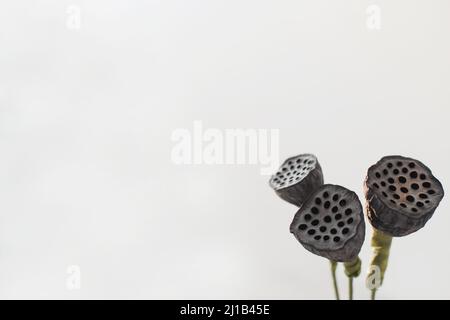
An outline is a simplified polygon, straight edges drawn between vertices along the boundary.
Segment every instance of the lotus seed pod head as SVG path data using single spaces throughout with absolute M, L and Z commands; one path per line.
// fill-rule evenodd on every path
M 282 199 L 299 207 L 306 201 L 313 192 L 323 185 L 324 181 L 321 167 L 316 157 L 311 154 L 302 154 L 288 159 L 284 162 L 276 173 L 270 179 L 269 184 Z
M 364 186 L 367 208 L 367 215 L 369 220 L 373 227 L 393 237 L 399 237 L 408 235 L 422 228 L 432 216 L 438 206 L 444 195 L 444 191 L 441 183 L 433 175 L 431 170 L 421 162 L 417 160 L 400 156 L 388 156 L 383 158 L 376 164 L 369 168 Z
M 290 227 L 290 230 L 301 244 L 308 250 L 313 253 L 337 262 L 350 262 L 356 260 L 364 242 L 365 230 L 365 225 L 362 205 L 357 195 L 353 192 L 341 186 L 327 184 L 319 188 L 304 204 L 297 212 Z

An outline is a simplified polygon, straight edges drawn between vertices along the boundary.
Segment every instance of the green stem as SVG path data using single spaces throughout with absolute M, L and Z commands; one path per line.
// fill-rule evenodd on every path
M 349 283 L 349 300 L 353 300 L 353 277 L 349 277 L 348 279 Z
M 345 274 L 347 275 L 349 283 L 349 300 L 353 300 L 353 279 L 359 276 L 361 272 L 361 261 L 359 257 L 358 257 L 353 261 L 344 263 L 345 270 Z
M 335 298 L 336 300 L 340 300 L 339 292 L 338 287 L 337 280 L 336 276 L 337 262 L 333 261 L 330 260 L 331 271 L 333 282 L 334 290 L 335 294 Z
M 384 278 L 385 272 L 387 268 L 390 252 L 392 241 L 392 236 L 386 234 L 374 228 L 372 237 L 371 244 L 373 250 L 373 254 L 371 262 L 369 268 L 369 272 L 367 276 L 367 283 L 368 287 L 371 291 L 371 299 L 374 300 L 375 298 L 376 290 L 382 285 Z

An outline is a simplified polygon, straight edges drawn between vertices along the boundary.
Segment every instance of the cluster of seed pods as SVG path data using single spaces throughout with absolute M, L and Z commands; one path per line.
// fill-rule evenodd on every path
M 311 154 L 303 154 L 286 160 L 275 174 L 270 178 L 269 184 L 281 198 L 299 207 L 290 227 L 290 231 L 303 246 L 311 252 L 335 262 L 345 262 L 354 272 L 349 277 L 358 276 L 360 269 L 360 260 L 358 256 L 364 241 L 365 225 L 362 205 L 354 192 L 338 185 L 324 184 L 322 169 L 316 157 Z M 374 229 L 372 244 L 374 251 L 371 264 L 381 268 L 381 282 L 387 265 L 392 237 L 406 236 L 422 228 L 433 215 L 444 196 L 443 186 L 433 175 L 432 171 L 420 161 L 402 156 L 386 156 L 369 168 L 364 185 L 367 217 Z
M 346 188 L 336 185 L 323 184 L 323 176 L 321 167 L 316 157 L 310 154 L 305 154 L 287 159 L 276 173 L 270 179 L 269 184 L 281 198 L 299 207 L 290 227 L 290 231 L 305 248 L 311 252 L 334 261 L 347 262 L 356 259 L 364 241 L 365 226 L 362 206 L 356 194 Z

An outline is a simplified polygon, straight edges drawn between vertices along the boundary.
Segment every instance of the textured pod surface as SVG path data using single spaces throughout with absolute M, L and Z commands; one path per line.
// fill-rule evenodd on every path
M 367 212 L 368 218 L 373 227 L 391 236 L 398 237 L 407 235 L 421 229 L 432 216 L 438 206 L 444 195 L 444 191 L 442 185 L 433 175 L 430 169 L 418 160 L 399 156 L 388 156 L 383 158 L 376 164 L 369 168 L 365 182 L 365 195 L 367 203 Z
M 321 167 L 316 157 L 311 154 L 303 154 L 287 159 L 280 168 L 270 179 L 269 184 L 282 199 L 299 207 L 306 201 L 313 192 L 323 185 L 324 181 Z
M 360 251 L 364 241 L 365 231 L 365 225 L 363 211 L 361 203 L 357 195 L 353 192 L 341 186 L 327 184 L 320 187 L 302 207 L 297 212 L 290 227 L 290 231 L 305 248 L 313 253 L 327 258 L 334 261 L 343 262 L 350 262 L 356 259 Z

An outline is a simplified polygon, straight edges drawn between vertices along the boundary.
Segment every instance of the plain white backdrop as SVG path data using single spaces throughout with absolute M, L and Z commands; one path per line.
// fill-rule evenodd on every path
M 317 154 L 323 168 L 326 182 L 340 184 L 356 191 L 363 200 L 362 187 L 366 169 L 384 155 L 397 154 L 418 158 L 431 167 L 446 189 L 450 178 L 450 89 L 450 3 L 446 1 L 366 1 L 170 0 L 158 1 L 79 0 L 65 1 L 1 1 L 0 17 L 0 298 L 77 298 L 333 299 L 328 262 L 307 252 L 288 231 L 296 208 L 278 198 L 268 186 L 268 176 L 261 176 L 258 165 L 175 165 L 171 160 L 171 133 L 178 128 L 192 128 L 194 119 L 215 128 L 280 129 L 280 159 L 306 152 Z M 450 205 L 446 197 L 426 227 L 413 235 L 394 240 L 389 268 L 378 298 L 391 299 L 450 299 L 450 272 Z M 379 31 L 367 28 L 368 6 L 379 6 L 381 22 Z M 67 269 L 74 264 L 81 272 L 80 290 L 69 290 Z M 355 297 L 362 300 L 370 297 L 362 276 L 355 283 Z M 365 271 L 370 255 L 370 227 L 361 255 Z M 343 295 L 347 284 L 341 268 L 339 273 Z

